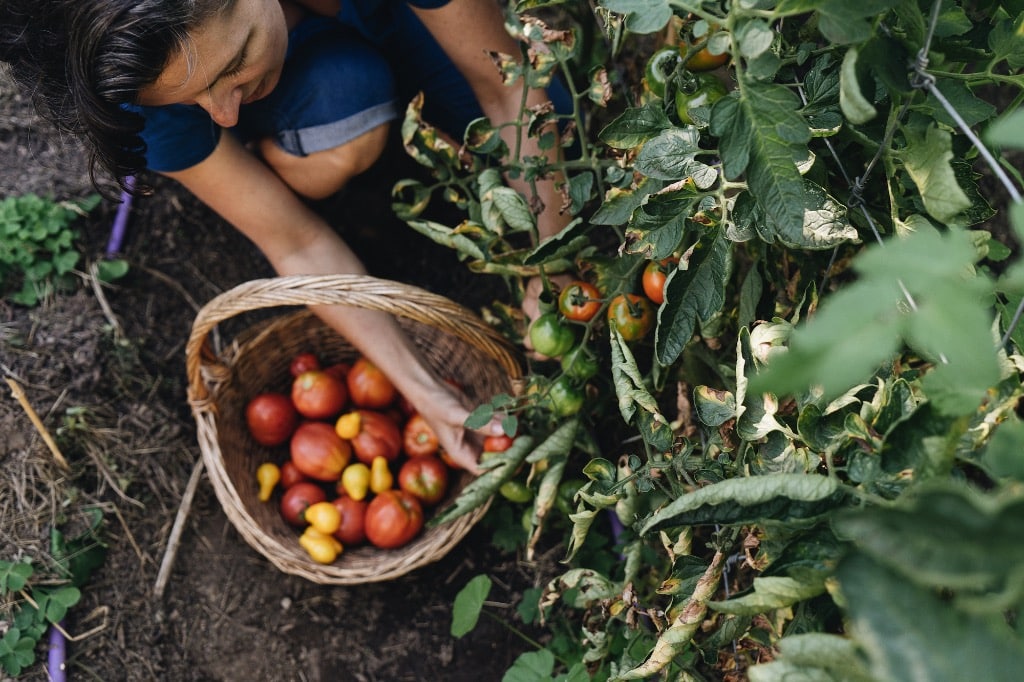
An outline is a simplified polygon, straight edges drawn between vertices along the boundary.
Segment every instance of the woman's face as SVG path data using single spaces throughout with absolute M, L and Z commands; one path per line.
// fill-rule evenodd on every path
M 197 104 L 209 113 L 212 119 L 221 126 L 230 127 L 237 124 L 240 105 L 259 99 L 269 93 L 277 84 L 284 61 L 287 45 L 287 27 L 279 0 L 238 0 L 228 10 L 208 20 L 190 33 L 189 40 L 178 53 L 173 56 L 157 80 L 140 92 L 139 105 L 160 106 L 172 104 Z

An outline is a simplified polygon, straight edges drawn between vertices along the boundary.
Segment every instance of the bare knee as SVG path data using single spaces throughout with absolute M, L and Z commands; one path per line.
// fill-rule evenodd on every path
M 322 199 L 338 191 L 354 177 L 365 171 L 381 156 L 387 142 L 388 124 L 383 124 L 340 146 L 303 156 L 298 156 L 286 152 L 269 139 L 262 139 L 259 144 L 263 159 L 296 193 L 311 199 Z

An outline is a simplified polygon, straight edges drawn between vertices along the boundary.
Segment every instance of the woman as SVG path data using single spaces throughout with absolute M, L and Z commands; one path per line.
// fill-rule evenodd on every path
M 280 275 L 365 273 L 364 266 L 334 230 L 302 200 L 327 197 L 372 165 L 382 153 L 390 124 L 417 88 L 425 91 L 424 117 L 458 138 L 471 119 L 485 114 L 497 124 L 519 118 L 521 90 L 504 86 L 488 52 L 519 55 L 519 47 L 504 29 L 502 12 L 492 0 L 310 0 L 0 0 L 0 58 L 10 65 L 13 76 L 31 90 L 42 113 L 62 128 L 84 136 L 93 151 L 93 163 L 120 180 L 146 167 L 173 178 L 253 241 Z M 457 394 L 426 367 L 390 317 L 373 311 L 322 305 L 314 311 L 385 372 L 438 433 L 442 445 L 460 465 L 475 471 L 478 446 L 462 426 L 469 412 Z M 563 223 L 552 181 L 540 184 L 540 198 L 546 208 L 538 220 L 541 237 L 555 233 Z M 546 92 L 529 92 L 528 106 L 548 101 Z M 527 145 L 523 156 L 549 153 Z M 560 90 L 559 110 L 571 107 Z M 500 433 L 497 422 L 482 431 Z

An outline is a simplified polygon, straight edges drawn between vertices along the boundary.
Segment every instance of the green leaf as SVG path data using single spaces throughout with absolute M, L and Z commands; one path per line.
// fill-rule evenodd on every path
M 703 151 L 699 146 L 700 133 L 696 128 L 689 126 L 685 128 L 671 128 L 663 131 L 643 145 L 634 165 L 634 169 L 652 178 L 672 181 L 692 178 L 697 187 L 706 189 L 714 185 L 717 179 L 718 173 L 714 168 L 696 160 L 695 156 Z
M 720 426 L 730 419 L 735 418 L 736 414 L 736 406 L 735 397 L 731 392 L 715 389 L 701 385 L 694 390 L 694 406 L 699 419 L 707 426 L 716 427 Z
M 651 103 L 639 108 L 631 108 L 626 110 L 602 129 L 598 136 L 600 140 L 611 147 L 618 149 L 631 149 L 658 135 L 661 131 L 674 127 L 659 104 Z
M 834 521 L 838 534 L 852 539 L 861 551 L 896 572 L 904 574 L 903 580 L 932 589 L 943 588 L 984 595 L 993 601 L 1000 593 L 1014 596 L 1024 593 L 1024 530 L 1019 521 L 1024 510 L 1024 500 L 1019 496 L 986 496 L 965 486 L 942 482 L 929 485 L 907 494 L 896 508 L 867 508 L 840 513 Z
M 489 594 L 493 581 L 485 574 L 481 574 L 474 577 L 459 591 L 454 600 L 452 621 L 450 632 L 453 637 L 460 638 L 474 629 L 478 621 L 483 605 Z
M 647 412 L 659 423 L 667 427 L 668 422 L 660 412 L 657 401 L 648 390 L 645 380 L 627 343 L 615 327 L 611 325 L 609 334 L 611 347 L 612 375 L 620 412 L 624 421 L 630 423 L 638 407 Z
M 866 123 L 877 116 L 877 110 L 871 101 L 863 94 L 857 68 L 858 48 L 851 47 L 845 53 L 840 74 L 840 84 L 839 103 L 845 117 L 852 123 L 858 125 Z
M 672 15 L 671 5 L 665 0 L 601 0 L 599 4 L 613 12 L 626 15 L 625 26 L 631 33 L 646 34 L 658 32 L 667 25 Z
M 693 248 L 685 261 L 687 266 L 672 271 L 664 284 L 665 300 L 659 309 L 655 343 L 658 362 L 666 366 L 672 365 L 683 351 L 693 335 L 698 319 L 707 320 L 723 306 L 725 298 L 725 286 L 728 280 L 730 265 L 731 246 L 722 230 L 716 230 L 701 239 Z
M 608 190 L 601 205 L 590 218 L 589 222 L 594 225 L 623 225 L 629 220 L 633 211 L 643 204 L 650 196 L 662 189 L 664 182 L 647 177 L 642 177 L 633 189 L 626 189 L 612 188 Z
M 512 666 L 502 678 L 502 682 L 537 682 L 538 680 L 551 679 L 554 669 L 555 661 L 554 654 L 546 649 L 541 649 L 537 651 L 529 651 L 519 655 Z
M 406 220 L 407 224 L 415 230 L 438 244 L 454 249 L 458 252 L 480 260 L 485 260 L 485 255 L 473 240 L 455 230 L 435 221 L 425 220 Z
M 988 144 L 998 147 L 1012 149 L 1024 149 L 1024 109 L 1016 109 L 994 122 L 987 130 L 984 135 L 985 140 Z
M 544 240 L 524 258 L 524 265 L 537 265 L 564 257 L 570 257 L 574 255 L 588 243 L 587 233 L 589 232 L 590 226 L 579 218 L 575 218 L 556 234 Z
M 953 158 L 952 135 L 933 124 L 928 127 L 923 136 L 910 129 L 906 129 L 907 145 L 898 155 L 919 190 L 927 212 L 941 222 L 950 222 L 960 213 L 970 208 L 972 204 L 958 183 L 950 162 Z
M 107 283 L 113 282 L 125 276 L 129 269 L 128 261 L 121 259 L 105 259 L 98 262 L 98 274 L 100 281 Z
M 867 671 L 861 654 L 855 642 L 842 636 L 815 632 L 785 636 L 776 643 L 781 655 L 770 663 L 752 666 L 749 670 L 749 682 L 878 682 Z
M 711 133 L 719 137 L 724 171 L 727 178 L 734 179 L 746 172 L 749 191 L 762 211 L 771 229 L 776 232 L 797 229 L 804 224 L 805 188 L 795 162 L 806 158 L 810 129 L 798 111 L 801 101 L 784 86 L 753 82 L 744 85 L 744 95 L 741 99 L 731 96 L 719 100 L 712 110 Z
M 33 573 L 33 568 L 30 562 L 24 561 L 12 562 L 0 561 L 0 596 L 6 595 L 12 593 L 22 590 Z
M 1011 479 L 1020 482 L 1024 482 L 1024 423 L 1016 419 L 1005 421 L 997 427 L 985 449 L 982 460 L 982 464 L 991 475 L 998 478 Z M 2 588 L 2 576 L 0 576 L 0 588 Z
M 625 252 L 640 255 L 649 260 L 661 260 L 670 256 L 679 248 L 687 231 L 687 222 L 700 196 L 691 181 L 683 181 L 670 185 L 656 194 L 649 196 L 646 202 L 633 212 L 626 235 Z
M 965 680 L 984 680 L 988 682 L 1013 682 L 1020 677 L 1019 662 L 1024 654 L 1024 648 L 1005 623 L 979 616 L 955 607 L 931 590 L 922 589 L 907 581 L 904 575 L 893 572 L 862 554 L 855 553 L 842 560 L 836 571 L 850 626 L 849 633 L 866 653 L 873 679 L 900 680 L 927 680 L 931 682 L 961 682 Z
M 641 534 L 677 525 L 757 523 L 767 520 L 788 521 L 813 518 L 834 509 L 844 501 L 847 494 L 835 479 L 814 474 L 809 475 L 782 473 L 743 478 L 727 479 L 688 493 L 674 500 L 651 515 L 641 526 Z
M 766 613 L 771 610 L 788 607 L 824 593 L 826 574 L 822 574 L 802 580 L 788 577 L 755 577 L 753 581 L 753 591 L 724 601 L 709 601 L 707 606 L 716 611 L 737 615 L 754 615 Z

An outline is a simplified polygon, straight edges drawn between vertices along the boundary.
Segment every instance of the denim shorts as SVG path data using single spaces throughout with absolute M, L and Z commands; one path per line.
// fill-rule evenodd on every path
M 302 156 L 339 146 L 379 126 L 402 117 L 406 103 L 419 92 L 424 92 L 424 119 L 459 140 L 469 122 L 484 115 L 468 83 L 408 6 L 403 3 L 396 7 L 386 34 L 370 33 L 333 18 L 317 17 L 305 20 L 290 33 L 288 53 L 279 83 L 268 96 L 240 108 L 238 125 L 231 129 L 243 142 L 269 137 L 290 154 Z M 152 170 L 168 172 L 186 169 L 205 159 L 216 147 L 221 131 L 204 110 L 192 104 L 136 108 L 147 120 L 142 136 L 146 144 L 147 165 Z M 571 99 L 560 83 L 548 89 L 559 111 L 571 111 Z

